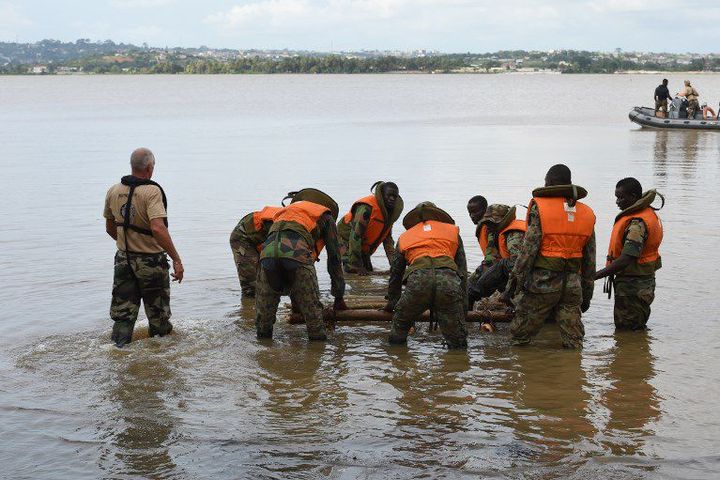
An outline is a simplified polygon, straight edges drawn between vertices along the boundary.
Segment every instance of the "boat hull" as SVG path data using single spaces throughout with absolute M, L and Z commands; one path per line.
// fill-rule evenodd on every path
M 716 120 L 691 119 L 683 118 L 676 119 L 668 118 L 662 118 L 656 117 L 654 109 L 645 107 L 635 107 L 630 112 L 628 116 L 631 121 L 643 127 L 665 129 L 694 130 L 705 130 L 720 131 L 720 121 Z

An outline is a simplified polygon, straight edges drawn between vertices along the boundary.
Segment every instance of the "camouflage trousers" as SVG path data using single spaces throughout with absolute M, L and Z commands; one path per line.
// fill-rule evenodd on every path
M 688 101 L 687 112 L 687 118 L 692 119 L 694 119 L 695 115 L 695 113 L 699 111 L 700 109 L 699 103 L 697 99 L 693 99 Z
M 560 329 L 563 347 L 572 349 L 581 348 L 585 332 L 581 317 L 582 290 L 578 275 L 568 275 L 571 279 L 564 281 L 560 290 L 535 293 L 525 290 L 518 292 L 513 301 L 515 308 L 515 315 L 510 326 L 515 345 L 522 345 L 530 343 L 531 339 L 538 333 L 546 321 L 556 321 Z
M 371 256 L 363 252 L 357 252 L 351 255 L 348 243 L 345 241 L 339 238 L 339 253 L 340 253 L 345 273 L 350 273 L 348 268 L 355 268 L 362 266 L 369 272 L 373 271 L 373 267 L 371 259 Z
M 422 269 L 414 271 L 408 276 L 404 290 L 394 310 L 390 339 L 391 343 L 402 343 L 406 342 L 409 331 L 414 324 L 416 319 L 424 312 L 429 309 L 438 323 L 448 348 L 467 348 L 467 332 L 465 320 L 465 301 L 460 278 L 454 270 L 447 268 L 438 269 Z
M 251 298 L 255 297 L 256 289 L 256 280 L 258 272 L 259 258 L 259 254 L 256 248 L 241 235 L 243 234 L 236 229 L 232 233 L 230 239 L 230 244 L 241 287 L 243 297 Z
M 171 332 L 173 327 L 169 320 L 171 316 L 170 303 L 169 264 L 165 253 L 151 254 L 143 254 L 131 253 L 129 265 L 124 251 L 118 251 L 115 256 L 114 267 L 114 276 L 110 314 L 114 324 L 112 332 L 112 340 L 119 346 L 130 343 L 134 327 L 142 300 L 149 323 L 149 332 L 150 336 L 158 335 L 163 336 Z
M 654 299 L 655 283 L 655 275 L 649 275 L 647 276 L 625 276 L 615 277 L 613 285 L 615 298 L 614 307 L 614 322 L 617 329 L 640 330 L 645 328 L 651 312 L 651 305 Z
M 288 294 L 291 298 L 293 309 L 302 315 L 306 324 L 309 340 L 326 340 L 326 331 L 322 316 L 322 305 L 320 301 L 319 288 L 314 265 L 300 265 L 289 275 L 289 281 L 279 289 L 273 288 L 269 278 L 269 274 L 264 268 L 260 268 L 257 282 L 256 311 L 256 329 L 258 338 L 271 338 L 281 296 Z

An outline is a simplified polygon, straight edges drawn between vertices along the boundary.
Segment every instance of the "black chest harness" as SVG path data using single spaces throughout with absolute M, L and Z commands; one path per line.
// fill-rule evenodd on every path
M 122 227 L 124 232 L 126 252 L 128 248 L 127 241 L 127 230 L 131 230 L 144 235 L 152 236 L 152 231 L 131 224 L 132 201 L 136 186 L 149 185 L 157 186 L 160 190 L 164 207 L 167 211 L 167 199 L 164 191 L 158 183 L 148 179 L 141 179 L 131 175 L 122 177 L 121 182 L 124 185 L 129 186 L 128 198 L 124 210 L 121 214 L 123 218 L 123 222 L 115 222 L 116 227 Z M 163 219 L 166 226 L 169 224 L 166 217 Z

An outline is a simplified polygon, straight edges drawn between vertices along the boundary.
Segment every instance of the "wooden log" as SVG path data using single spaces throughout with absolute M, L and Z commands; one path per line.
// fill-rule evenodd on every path
M 362 322 L 392 322 L 392 313 L 387 312 L 375 309 L 353 309 L 336 311 L 331 308 L 325 308 L 323 311 L 323 320 L 327 322 L 347 323 Z M 466 322 L 472 323 L 497 322 L 511 322 L 513 314 L 511 312 L 495 311 L 471 311 L 467 313 Z M 304 319 L 298 314 L 291 314 L 288 319 L 289 324 L 300 324 L 304 323 Z M 429 322 L 429 311 L 425 311 L 417 321 L 422 322 Z

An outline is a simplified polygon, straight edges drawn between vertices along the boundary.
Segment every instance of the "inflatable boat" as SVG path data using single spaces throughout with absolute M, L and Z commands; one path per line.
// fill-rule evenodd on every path
M 720 130 L 720 121 L 716 118 L 704 119 L 702 116 L 702 111 L 696 113 L 695 118 L 687 118 L 686 101 L 681 98 L 675 98 L 669 106 L 666 118 L 656 116 L 654 108 L 642 107 L 634 107 L 629 114 L 629 120 L 644 127 L 667 129 Z

